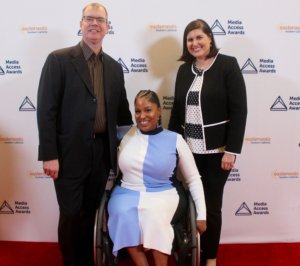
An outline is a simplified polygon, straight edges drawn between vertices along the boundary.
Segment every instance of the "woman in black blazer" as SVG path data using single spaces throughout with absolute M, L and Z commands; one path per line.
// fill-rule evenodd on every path
M 179 60 L 186 62 L 179 67 L 176 79 L 174 103 L 168 128 L 183 135 L 193 153 L 199 171 L 202 177 L 207 207 L 207 230 L 201 237 L 201 246 L 203 253 L 201 259 L 201 265 L 216 265 L 216 261 L 221 231 L 222 218 L 221 214 L 223 193 L 224 187 L 229 174 L 234 165 L 237 154 L 241 153 L 246 122 L 247 110 L 246 90 L 243 77 L 236 59 L 226 55 L 220 54 L 216 46 L 213 34 L 209 26 L 205 21 L 198 19 L 189 23 L 185 29 L 183 39 L 183 52 Z

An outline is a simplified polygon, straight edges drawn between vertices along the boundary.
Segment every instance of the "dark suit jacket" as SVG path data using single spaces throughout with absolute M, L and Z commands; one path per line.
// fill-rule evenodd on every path
M 53 52 L 48 56 L 46 61 L 42 70 L 38 92 L 37 116 L 39 132 L 39 152 L 38 159 L 44 161 L 58 158 L 60 162 L 60 174 L 73 175 L 79 176 L 91 164 L 93 133 L 97 101 L 94 95 L 87 63 L 79 44 L 75 46 L 58 50 Z M 116 171 L 116 161 L 117 141 L 116 134 L 117 126 L 128 125 L 133 123 L 127 99 L 124 83 L 124 77 L 122 69 L 119 63 L 104 53 L 103 55 L 104 83 L 107 125 L 107 130 L 109 141 L 111 168 Z
M 212 66 L 203 73 L 203 83 L 200 96 L 204 133 L 205 144 L 207 149 L 214 149 L 220 147 L 226 146 L 226 151 L 239 154 L 242 148 L 246 121 L 247 111 L 246 89 L 243 77 L 236 59 L 219 53 Z M 184 135 L 185 121 L 186 98 L 188 91 L 192 84 L 196 75 L 192 72 L 190 63 L 185 63 L 180 66 L 177 74 L 175 88 L 175 96 L 173 108 L 171 114 L 169 125 L 169 129 L 175 131 Z

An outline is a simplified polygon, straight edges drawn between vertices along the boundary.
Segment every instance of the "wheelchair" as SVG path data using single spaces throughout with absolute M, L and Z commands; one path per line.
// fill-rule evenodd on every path
M 174 238 L 171 258 L 176 266 L 196 266 L 200 265 L 200 237 L 197 231 L 196 224 L 196 212 L 194 203 L 189 192 L 181 185 L 181 186 L 178 190 L 180 197 L 178 208 L 171 223 L 174 230 Z M 96 266 L 117 266 L 120 259 L 119 254 L 116 258 L 112 253 L 112 248 L 113 244 L 109 236 L 107 225 L 108 219 L 107 205 L 112 185 L 110 189 L 106 189 L 101 200 L 100 205 L 96 213 L 94 228 L 94 260 Z

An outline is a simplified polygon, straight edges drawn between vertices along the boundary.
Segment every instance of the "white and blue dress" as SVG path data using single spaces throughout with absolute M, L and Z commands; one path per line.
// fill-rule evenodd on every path
M 167 254 L 171 254 L 172 244 L 174 236 L 173 228 L 170 223 L 178 206 L 179 196 L 173 183 L 177 167 L 179 167 L 195 203 L 197 214 L 197 220 L 206 220 L 206 209 L 202 184 L 193 156 L 188 146 L 181 135 L 160 127 L 150 132 L 143 133 L 134 125 L 124 137 L 120 144 L 118 156 L 119 167 L 122 174 L 120 185 L 116 185 L 112 192 L 108 205 L 109 218 L 108 223 L 109 234 L 113 242 L 113 254 L 117 255 L 118 250 L 127 247 L 142 245 L 146 249 L 154 249 Z

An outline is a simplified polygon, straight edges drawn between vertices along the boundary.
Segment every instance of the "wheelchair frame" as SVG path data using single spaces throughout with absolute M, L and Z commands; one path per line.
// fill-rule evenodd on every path
M 174 241 L 172 255 L 176 266 L 200 266 L 200 237 L 197 231 L 196 224 L 196 214 L 195 205 L 189 192 L 188 195 L 188 210 L 185 228 L 181 226 L 179 230 L 176 225 L 173 225 L 174 231 Z M 116 266 L 118 262 L 118 257 L 114 257 L 112 253 L 112 243 L 109 236 L 107 225 L 107 220 L 108 216 L 107 209 L 107 204 L 109 197 L 110 191 L 106 190 L 104 193 L 96 213 L 94 229 L 94 260 L 96 266 Z

